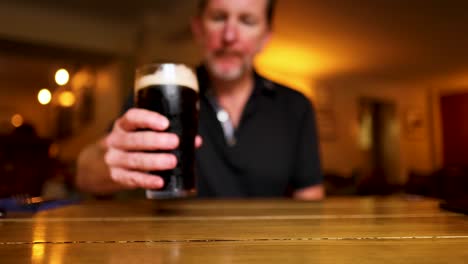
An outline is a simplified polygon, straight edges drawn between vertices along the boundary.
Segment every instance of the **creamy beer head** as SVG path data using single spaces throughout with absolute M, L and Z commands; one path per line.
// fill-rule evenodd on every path
M 151 67 L 147 68 L 143 67 L 138 70 L 135 82 L 135 92 L 146 87 L 157 85 L 177 85 L 186 87 L 192 89 L 197 93 L 199 89 L 198 86 L 198 82 L 196 77 L 192 70 L 186 66 L 182 64 L 174 64 L 168 63 L 166 64 L 159 64 L 157 68 Z

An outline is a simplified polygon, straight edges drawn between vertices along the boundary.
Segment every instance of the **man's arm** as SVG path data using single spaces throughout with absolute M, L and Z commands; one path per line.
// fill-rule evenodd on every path
M 297 140 L 297 158 L 296 173 L 292 183 L 294 190 L 291 196 L 296 199 L 307 200 L 321 200 L 325 198 L 325 194 L 323 182 L 323 178 L 320 161 L 319 152 L 319 144 L 316 126 L 316 121 L 314 109 L 308 100 L 303 98 L 306 108 L 302 115 L 301 124 Z
M 323 184 L 318 184 L 312 186 L 297 190 L 293 192 L 293 197 L 294 199 L 303 200 L 321 200 L 325 198 L 325 193 L 324 189 Z
M 114 123 L 113 129 L 107 136 L 96 143 L 88 146 L 82 150 L 78 158 L 75 184 L 80 190 L 97 194 L 109 194 L 120 190 L 140 188 L 157 189 L 163 187 L 163 179 L 147 173 L 149 171 L 160 171 L 174 168 L 177 163 L 176 157 L 169 153 L 156 153 L 147 151 L 162 150 L 171 150 L 178 146 L 178 138 L 176 134 L 162 132 L 169 126 L 169 121 L 163 116 L 155 112 L 141 109 L 130 109 Z
M 162 178 L 146 173 L 150 171 L 162 171 L 175 168 L 178 159 L 172 154 L 154 152 L 158 150 L 172 150 L 178 146 L 179 140 L 176 134 L 163 132 L 169 125 L 168 119 L 157 113 L 142 109 L 130 109 L 114 123 L 112 131 L 105 137 L 96 143 L 85 147 L 79 155 L 75 183 L 79 190 L 96 194 L 110 194 L 120 190 L 140 188 L 151 189 L 160 189 L 164 183 Z M 203 142 L 198 135 L 195 144 L 198 148 Z
M 109 194 L 121 190 L 123 187 L 112 180 L 110 174 L 109 168 L 104 159 L 107 147 L 105 145 L 105 138 L 103 138 L 95 143 L 87 146 L 80 152 L 77 163 L 77 172 L 75 178 L 75 184 L 78 189 L 82 191 L 97 194 Z

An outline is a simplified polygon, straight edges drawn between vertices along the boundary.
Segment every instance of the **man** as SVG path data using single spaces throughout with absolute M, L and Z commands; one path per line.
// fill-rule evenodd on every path
M 195 142 L 199 149 L 197 154 L 198 194 L 202 197 L 265 197 L 282 196 L 292 189 L 292 197 L 299 199 L 316 200 L 324 198 L 315 127 L 314 112 L 306 98 L 297 92 L 262 78 L 253 69 L 253 59 L 270 38 L 272 17 L 274 1 L 262 0 L 201 0 L 199 4 L 199 12 L 192 22 L 193 33 L 203 52 L 203 66 L 197 69 L 200 86 L 200 135 Z M 80 154 L 76 184 L 83 190 L 101 194 L 135 188 L 156 189 L 162 187 L 164 183 L 160 177 L 150 175 L 144 172 L 171 169 L 176 166 L 177 160 L 172 154 L 142 152 L 146 150 L 169 150 L 177 147 L 179 141 L 176 135 L 163 132 L 169 125 L 168 120 L 159 114 L 141 109 L 132 108 L 114 123 L 113 131 L 97 144 L 87 148 Z M 150 129 L 154 132 L 137 132 L 143 128 Z

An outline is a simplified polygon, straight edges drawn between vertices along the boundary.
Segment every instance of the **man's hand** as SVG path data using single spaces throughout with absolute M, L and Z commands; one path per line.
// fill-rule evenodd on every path
M 152 153 L 146 151 L 155 151 L 159 150 L 163 151 L 172 150 L 178 147 L 179 143 L 179 137 L 172 133 L 162 132 L 169 127 L 169 122 L 167 118 L 160 114 L 152 111 L 142 109 L 132 108 L 114 123 L 113 129 L 103 142 L 105 151 L 104 160 L 109 168 L 110 177 L 113 182 L 117 183 L 126 189 L 140 188 L 153 189 L 157 189 L 162 187 L 164 183 L 161 177 L 146 173 L 149 171 L 159 171 L 173 169 L 177 164 L 177 159 L 175 155 L 168 153 Z M 201 137 L 197 136 L 195 144 L 197 147 L 201 146 Z
M 300 200 L 315 200 L 315 201 L 319 200 L 323 200 L 325 197 L 325 193 L 323 184 L 319 184 L 311 186 L 298 190 L 296 190 L 293 194 L 293 198 Z

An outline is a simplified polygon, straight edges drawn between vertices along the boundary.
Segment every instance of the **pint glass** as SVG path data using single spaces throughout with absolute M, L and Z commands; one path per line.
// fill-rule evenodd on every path
M 135 106 L 141 108 L 157 112 L 167 117 L 170 123 L 170 125 L 166 132 L 175 133 L 179 138 L 180 143 L 177 149 L 168 152 L 173 153 L 177 158 L 178 162 L 176 167 L 171 170 L 149 172 L 163 177 L 164 185 L 161 189 L 155 190 L 146 190 L 146 197 L 150 199 L 187 197 L 195 195 L 195 177 L 194 173 L 195 149 L 194 143 L 198 127 L 198 82 L 195 74 L 187 65 L 172 63 L 161 63 L 159 64 L 149 64 L 139 67 L 136 71 L 134 92 L 135 94 Z

